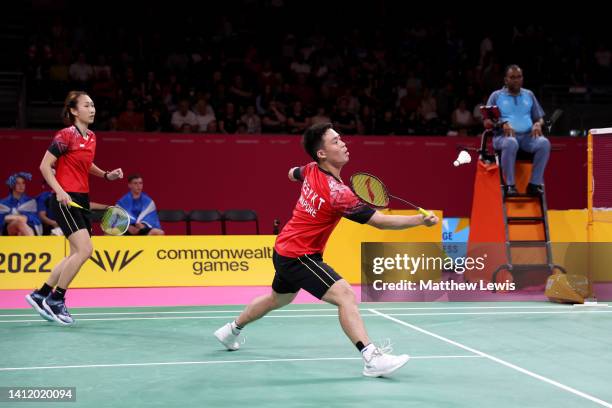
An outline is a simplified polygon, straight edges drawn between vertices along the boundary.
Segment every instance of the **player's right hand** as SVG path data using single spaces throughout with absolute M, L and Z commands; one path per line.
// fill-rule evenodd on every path
M 69 194 L 63 191 L 56 195 L 57 197 L 57 201 L 61 204 L 67 207 L 69 206 L 70 202 L 72 202 L 72 199 Z

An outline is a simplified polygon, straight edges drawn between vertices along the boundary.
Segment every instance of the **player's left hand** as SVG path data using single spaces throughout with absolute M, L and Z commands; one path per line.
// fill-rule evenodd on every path
M 117 168 L 109 172 L 107 176 L 108 180 L 113 180 L 122 179 L 123 177 L 123 172 L 121 168 Z
M 430 227 L 437 224 L 439 222 L 439 218 L 434 214 L 432 213 L 430 216 L 426 217 L 424 217 L 423 222 L 424 225 Z

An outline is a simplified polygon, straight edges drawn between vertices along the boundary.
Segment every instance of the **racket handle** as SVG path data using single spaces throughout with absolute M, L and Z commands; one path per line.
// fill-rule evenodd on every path
M 426 217 L 430 217 L 432 215 L 429 211 L 425 210 L 424 209 L 419 207 L 418 209 L 417 209 L 419 213 Z
M 69 205 L 72 207 L 78 208 L 87 212 L 91 212 L 91 211 L 83 207 L 77 203 L 73 201 L 71 201 Z

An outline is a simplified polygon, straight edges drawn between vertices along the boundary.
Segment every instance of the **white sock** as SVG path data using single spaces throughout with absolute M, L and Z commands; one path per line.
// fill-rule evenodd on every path
M 362 356 L 366 361 L 370 361 L 371 359 L 372 354 L 376 347 L 375 348 L 374 344 L 370 343 L 361 350 Z
M 242 329 L 242 327 L 239 327 L 236 323 L 235 321 L 232 321 L 230 325 L 231 327 L 232 333 L 235 335 L 239 335 Z

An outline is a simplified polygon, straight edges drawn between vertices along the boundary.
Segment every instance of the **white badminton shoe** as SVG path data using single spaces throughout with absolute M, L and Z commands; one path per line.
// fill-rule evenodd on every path
M 383 347 L 375 347 L 369 356 L 364 356 L 365 365 L 363 371 L 363 376 L 376 377 L 389 376 L 407 363 L 410 357 L 406 354 L 400 355 L 395 355 L 389 354 L 392 350 L 391 345 L 389 344 Z
M 240 334 L 236 335 L 233 333 L 230 322 L 223 326 L 214 332 L 214 335 L 217 339 L 227 350 L 232 351 L 237 351 L 240 347 L 240 343 L 238 340 Z

